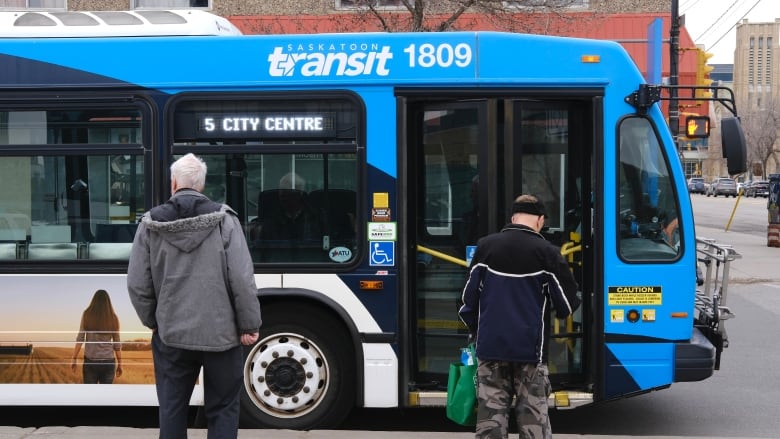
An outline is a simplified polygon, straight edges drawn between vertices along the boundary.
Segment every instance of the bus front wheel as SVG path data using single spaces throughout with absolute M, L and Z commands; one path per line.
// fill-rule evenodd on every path
M 257 344 L 244 348 L 244 390 L 241 395 L 241 423 L 247 427 L 307 430 L 315 428 L 337 428 L 354 407 L 354 357 L 348 335 L 339 321 L 325 313 L 301 313 L 300 306 L 295 316 L 283 312 L 276 315 L 273 310 L 264 311 L 264 323 L 260 331 L 261 337 Z

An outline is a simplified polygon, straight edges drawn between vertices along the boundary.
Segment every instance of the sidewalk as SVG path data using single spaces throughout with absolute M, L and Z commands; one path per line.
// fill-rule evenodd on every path
M 61 439 L 102 439 L 106 438 L 117 439 L 158 439 L 158 431 L 154 429 L 141 429 L 114 427 L 53 427 L 31 428 L 0 427 L 0 439 Z M 424 439 L 459 439 L 474 438 L 474 433 L 430 432 L 391 432 L 327 430 L 305 431 L 279 430 L 240 430 L 238 439 L 330 439 L 334 438 L 347 439 L 362 439 L 367 438 L 374 439 L 407 438 Z M 570 434 L 554 435 L 554 439 L 627 439 L 633 436 L 574 435 Z M 642 436 L 642 439 L 714 439 L 710 437 L 696 437 Z M 189 433 L 189 439 L 207 439 L 206 431 L 202 429 L 191 429 Z M 728 438 L 732 439 L 751 439 L 749 438 Z
M 725 229 L 696 226 L 697 237 L 713 239 L 718 243 L 731 245 L 742 257 L 730 263 L 730 271 L 729 282 L 734 284 L 757 283 L 767 283 L 780 282 L 780 270 L 777 270 L 777 260 L 780 255 L 780 248 L 767 247 L 767 235 L 762 235 L 725 231 Z

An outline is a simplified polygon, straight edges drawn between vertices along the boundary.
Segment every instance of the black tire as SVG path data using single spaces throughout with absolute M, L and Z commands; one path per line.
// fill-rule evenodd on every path
M 337 428 L 353 409 L 355 398 L 355 356 L 350 337 L 342 323 L 331 314 L 312 306 L 302 306 L 298 304 L 289 312 L 276 308 L 263 309 L 263 322 L 258 343 L 244 348 L 244 389 L 241 394 L 241 425 L 251 428 L 264 428 L 300 430 Z

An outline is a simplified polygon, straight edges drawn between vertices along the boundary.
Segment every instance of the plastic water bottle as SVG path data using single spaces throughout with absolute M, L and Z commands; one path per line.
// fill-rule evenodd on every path
M 468 348 L 462 348 L 461 351 L 461 361 L 463 365 L 473 365 L 474 361 L 471 350 Z

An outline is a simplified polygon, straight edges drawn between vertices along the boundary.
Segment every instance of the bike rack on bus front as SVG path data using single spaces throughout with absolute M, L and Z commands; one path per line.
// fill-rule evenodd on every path
M 736 316 L 727 305 L 729 273 L 730 262 L 742 257 L 731 245 L 717 244 L 714 239 L 702 238 L 697 238 L 697 246 L 698 262 L 703 264 L 706 270 L 701 289 L 697 289 L 695 301 L 695 307 L 698 312 L 695 322 L 717 349 L 716 355 L 715 370 L 719 369 L 720 355 L 722 349 L 728 347 L 728 340 L 724 321 Z

